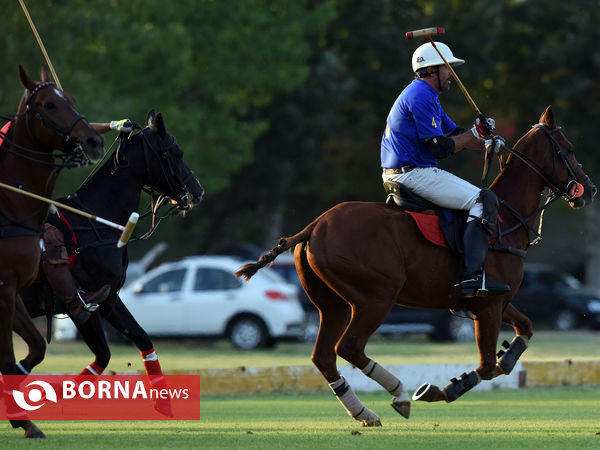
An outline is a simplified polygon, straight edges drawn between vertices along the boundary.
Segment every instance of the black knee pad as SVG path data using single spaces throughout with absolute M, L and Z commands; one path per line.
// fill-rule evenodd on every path
M 482 204 L 483 209 L 481 222 L 485 229 L 491 234 L 496 231 L 498 216 L 499 200 L 494 192 L 486 188 L 482 188 L 479 196 L 479 200 Z

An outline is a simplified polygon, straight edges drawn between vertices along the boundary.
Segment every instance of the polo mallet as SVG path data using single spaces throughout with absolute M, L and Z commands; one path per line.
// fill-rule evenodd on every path
M 113 228 L 122 232 L 116 247 L 120 248 L 124 246 L 128 243 L 139 218 L 139 214 L 136 212 L 132 212 L 126 225 L 123 226 L 72 207 L 36 194 L 26 191 L 17 188 L 0 182 L 0 187 L 35 199 L 55 206 L 69 211 Z
M 56 84 L 59 89 L 63 90 L 60 82 L 58 78 L 48 54 L 42 41 L 38 33 L 34 23 L 23 0 L 19 0 L 22 9 L 28 21 L 37 41 L 40 48 L 44 56 Z
M 445 29 L 442 27 L 434 27 L 412 31 L 406 33 L 406 39 L 421 38 L 426 37 L 442 59 L 447 68 L 448 68 L 459 87 L 482 122 L 484 117 L 462 83 L 454 70 L 437 47 L 431 36 L 442 34 L 445 34 Z

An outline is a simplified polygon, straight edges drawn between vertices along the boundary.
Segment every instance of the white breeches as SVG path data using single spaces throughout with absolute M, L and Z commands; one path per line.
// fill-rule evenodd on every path
M 383 181 L 393 181 L 401 184 L 414 193 L 439 206 L 445 208 L 469 211 L 469 215 L 475 217 L 481 218 L 483 211 L 482 203 L 478 201 L 480 193 L 480 189 L 468 182 L 446 171 L 436 167 L 417 167 L 403 174 L 382 174 Z M 472 220 L 471 216 L 468 220 Z

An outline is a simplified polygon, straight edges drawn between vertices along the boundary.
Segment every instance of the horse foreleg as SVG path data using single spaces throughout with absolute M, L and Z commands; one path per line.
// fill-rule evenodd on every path
M 495 376 L 496 366 L 496 354 L 495 349 L 501 324 L 502 306 L 501 302 L 485 299 L 478 299 L 471 310 L 474 314 L 474 320 L 477 344 L 480 355 L 480 364 L 478 368 L 468 373 L 464 373 L 458 378 L 454 378 L 442 389 L 430 384 L 426 383 L 419 387 L 413 396 L 413 400 L 417 400 L 430 402 L 441 401 L 452 402 L 479 384 L 483 380 L 490 380 Z M 486 301 L 490 303 L 481 303 Z
M 28 375 L 35 366 L 42 362 L 45 356 L 46 347 L 46 343 L 43 337 L 37 329 L 32 321 L 24 304 L 20 296 L 17 296 L 15 307 L 15 315 L 13 321 L 13 330 L 20 336 L 21 336 L 28 346 L 28 355 L 16 365 L 23 374 Z
M 92 351 L 95 356 L 95 360 L 81 371 L 76 381 L 79 382 L 83 380 L 83 376 L 101 375 L 108 365 L 111 357 L 111 353 L 105 336 L 104 331 L 99 315 L 95 311 L 84 324 L 79 324 L 74 322 L 87 346 Z
M 15 312 L 17 300 L 14 291 L 7 292 L 9 289 L 5 284 L 0 291 L 0 332 L 0 373 L 4 375 L 22 375 L 23 371 L 18 367 L 15 361 L 12 336 L 15 319 Z M 0 397 L 4 400 L 6 408 L 6 416 L 8 417 L 13 428 L 23 428 L 25 431 L 24 438 L 45 438 L 44 434 L 34 423 L 29 420 L 26 412 L 22 409 L 18 407 L 13 398 L 12 391 L 20 388 L 17 386 L 18 382 L 14 377 L 5 377 L 0 380 Z
M 160 390 L 168 387 L 165 380 L 157 354 L 150 338 L 123 303 L 119 296 L 116 296 L 109 309 L 101 309 L 101 313 L 106 313 L 105 318 L 115 329 L 133 341 L 140 351 L 143 361 L 144 367 L 153 387 Z M 170 399 L 164 399 L 159 397 L 154 402 L 154 408 L 160 413 L 168 417 L 173 417 L 173 413 Z
M 499 352 L 494 376 L 497 376 L 510 373 L 516 364 L 521 355 L 527 348 L 530 340 L 533 334 L 531 320 L 519 311 L 513 305 L 509 303 L 504 312 L 502 318 L 503 322 L 510 325 L 514 328 L 516 335 L 510 344 L 506 341 L 501 345 L 506 349 Z

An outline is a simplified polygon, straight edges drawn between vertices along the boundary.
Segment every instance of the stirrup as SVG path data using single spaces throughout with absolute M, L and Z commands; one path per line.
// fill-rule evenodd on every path
M 484 269 L 482 272 L 482 283 L 481 288 L 477 289 L 476 293 L 475 291 L 475 296 L 478 297 L 484 297 L 488 295 L 488 291 L 486 288 L 486 274 Z
M 79 299 L 82 303 L 85 310 L 89 312 L 93 312 L 97 310 L 98 309 L 100 305 L 97 303 L 86 303 L 84 299 L 82 298 L 80 290 L 77 290 L 77 295 Z

